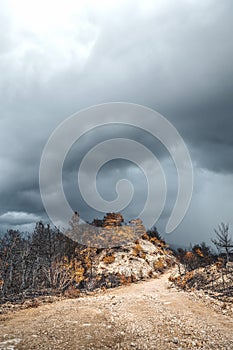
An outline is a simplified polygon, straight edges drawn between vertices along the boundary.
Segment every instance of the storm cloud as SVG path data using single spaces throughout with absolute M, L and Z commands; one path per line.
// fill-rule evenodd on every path
M 0 181 L 0 223 L 3 232 L 7 227 L 23 227 L 40 219 L 47 219 L 39 192 L 39 163 L 45 143 L 55 128 L 70 115 L 81 109 L 97 104 L 115 101 L 123 101 L 145 105 L 164 115 L 177 129 L 188 146 L 193 161 L 195 178 L 193 198 L 190 208 L 183 222 L 171 236 L 165 238 L 175 243 L 197 242 L 204 239 L 208 240 L 213 234 L 213 228 L 222 220 L 232 223 L 233 169 L 232 155 L 233 151 L 233 98 L 233 45 L 232 41 L 233 23 L 233 3 L 229 0 L 183 1 L 160 0 L 132 1 L 88 1 L 84 4 L 78 1 L 71 1 L 70 6 L 52 1 L 47 4 L 44 0 L 34 6 L 27 0 L 17 1 L 2 1 L 0 16 L 1 29 L 0 40 L 0 162 L 1 166 Z M 64 189 L 68 199 L 74 209 L 78 208 L 85 220 L 99 214 L 84 204 L 77 187 L 77 171 L 81 159 L 90 148 L 109 137 L 127 137 L 142 143 L 156 154 L 164 168 L 168 185 L 168 195 L 166 205 L 158 225 L 162 233 L 174 203 L 177 190 L 177 182 L 175 169 L 168 153 L 160 143 L 152 140 L 150 136 L 134 128 L 119 127 L 98 130 L 86 135 L 71 150 L 64 164 Z M 114 184 L 122 176 L 128 176 L 136 188 L 134 202 L 124 213 L 127 219 L 138 214 L 145 198 L 146 184 L 142 174 L 130 163 L 117 160 L 103 168 L 99 176 L 98 190 L 106 199 L 112 199 L 116 193 Z

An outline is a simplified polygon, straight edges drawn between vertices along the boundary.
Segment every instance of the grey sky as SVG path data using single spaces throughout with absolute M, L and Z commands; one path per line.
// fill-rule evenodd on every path
M 233 135 L 233 63 L 233 2 L 229 0 L 220 1 L 216 0 L 197 1 L 187 0 L 103 1 L 71 2 L 42 1 L 32 5 L 30 1 L 2 0 L 0 14 L 0 161 L 1 166 L 0 181 L 0 224 L 3 232 L 8 226 L 27 229 L 39 218 L 45 218 L 38 186 L 38 173 L 41 154 L 47 139 L 56 126 L 72 113 L 95 104 L 113 101 L 126 101 L 145 105 L 156 110 L 170 120 L 180 133 L 187 144 L 194 164 L 195 179 L 193 199 L 189 210 L 183 222 L 168 239 L 176 243 L 207 240 L 213 235 L 213 228 L 222 220 L 232 223 L 233 174 Z M 75 207 L 78 197 L 81 214 L 88 220 L 94 214 L 79 198 L 76 179 L 77 166 L 81 156 L 96 143 L 105 139 L 109 131 L 102 130 L 85 136 L 82 142 L 73 148 L 66 161 L 64 171 L 64 187 L 70 203 Z M 115 195 L 114 182 L 118 176 L 128 174 L 137 189 L 133 203 L 124 214 L 127 218 L 138 212 L 145 197 L 144 191 L 145 185 L 143 177 L 133 165 L 122 162 L 115 162 L 103 169 L 99 184 L 99 190 L 107 199 Z M 162 233 L 175 199 L 177 182 L 174 166 L 163 147 L 135 129 L 123 130 L 119 128 L 111 131 L 111 137 L 129 137 L 142 142 L 154 151 L 164 167 L 168 184 L 168 196 L 166 206 L 158 225 Z

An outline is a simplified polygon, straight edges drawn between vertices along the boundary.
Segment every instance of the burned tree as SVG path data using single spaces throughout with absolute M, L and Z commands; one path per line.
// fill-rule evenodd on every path
M 216 247 L 220 255 L 223 255 L 225 259 L 225 267 L 228 262 L 229 262 L 230 258 L 230 256 L 233 252 L 233 242 L 231 237 L 229 233 L 229 224 L 220 223 L 222 224 L 218 225 L 218 229 L 215 229 L 216 237 L 215 239 L 212 239 L 212 241 Z

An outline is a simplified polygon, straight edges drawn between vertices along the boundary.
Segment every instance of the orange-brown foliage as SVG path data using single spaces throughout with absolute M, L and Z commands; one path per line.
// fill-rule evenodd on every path
M 110 264 L 114 262 L 115 260 L 115 256 L 113 255 L 107 255 L 103 257 L 102 261 L 106 264 Z
M 146 257 L 146 255 L 144 251 L 143 250 L 142 246 L 138 243 L 136 243 L 133 249 L 132 255 L 136 257 L 139 257 L 145 259 Z
M 159 258 L 158 260 L 154 262 L 154 269 L 160 271 L 158 272 L 163 272 L 163 271 L 165 268 L 166 267 L 163 259 Z

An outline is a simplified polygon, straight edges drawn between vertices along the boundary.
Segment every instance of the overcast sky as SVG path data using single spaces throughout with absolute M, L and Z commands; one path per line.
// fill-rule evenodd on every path
M 70 115 L 86 107 L 105 102 L 122 101 L 141 104 L 154 109 L 166 117 L 177 129 L 185 141 L 190 152 L 194 168 L 194 190 L 191 205 L 182 223 L 170 236 L 163 235 L 164 229 L 176 197 L 177 179 L 170 157 L 163 147 L 135 129 L 119 127 L 114 130 L 94 131 L 74 146 L 68 155 L 64 165 L 64 190 L 73 208 L 78 210 L 86 221 L 99 214 L 85 205 L 77 188 L 76 173 L 81 157 L 93 146 L 108 137 L 129 137 L 144 144 L 157 154 L 165 171 L 168 184 L 168 195 L 165 208 L 157 225 L 165 239 L 172 243 L 185 244 L 192 242 L 209 241 L 215 227 L 222 221 L 233 224 L 233 82 L 233 2 L 229 0 L 176 0 L 147 0 L 57 1 L 1 0 L 0 13 L 0 178 L 0 229 L 2 233 L 9 227 L 29 230 L 35 222 L 46 217 L 40 195 L 38 180 L 40 158 L 46 141 L 55 128 Z M 134 165 L 125 161 L 114 161 L 104 166 L 98 177 L 98 190 L 108 200 L 114 199 L 116 180 L 127 176 L 135 186 L 135 195 L 131 204 L 123 213 L 127 220 L 136 215 L 140 210 L 145 197 L 145 179 Z

